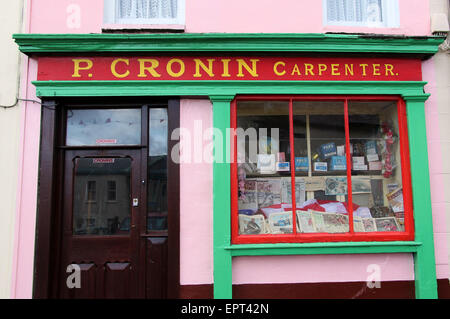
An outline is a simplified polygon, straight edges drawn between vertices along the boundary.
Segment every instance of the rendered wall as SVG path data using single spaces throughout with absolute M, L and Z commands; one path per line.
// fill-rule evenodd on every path
M 0 172 L 0 233 L 0 298 L 9 298 L 12 268 L 14 233 L 14 227 L 16 203 L 16 190 L 18 171 L 18 163 L 20 132 L 20 118 L 22 106 L 20 102 L 19 104 L 7 109 L 0 107 L 0 139 L 1 151 L 0 155 L 1 159 Z M 13 105 L 18 94 L 20 52 L 19 54 L 17 47 L 11 37 L 12 33 L 22 32 L 22 1 L 2 1 L 0 4 L 0 19 L 1 23 L 0 34 L 0 106 Z
M 322 1 L 298 0 L 286 0 L 282 2 L 271 0 L 186 0 L 186 32 L 275 32 L 308 33 L 338 32 L 419 35 L 430 35 L 429 0 L 400 0 L 400 29 L 382 29 L 347 27 L 323 27 L 322 22 Z M 381 280 L 413 280 L 412 256 L 405 254 L 388 255 L 336 256 L 236 257 L 233 266 L 233 283 L 266 282 L 362 281 L 366 280 L 368 274 L 366 270 L 369 264 L 379 264 L 381 268 Z M 181 284 L 208 284 L 213 282 L 212 197 L 212 165 L 207 163 L 181 164 Z M 40 106 L 28 102 L 21 120 L 24 129 L 19 160 L 20 170 L 16 233 L 12 294 L 16 298 L 30 298 L 32 293 L 32 280 L 36 213 L 37 165 L 39 156 Z M 103 0 L 28 0 L 27 23 L 27 33 L 101 33 Z M 444 156 L 450 149 L 441 147 L 441 156 L 436 156 L 433 136 L 429 136 L 430 169 L 432 176 L 433 215 L 436 236 L 435 243 L 438 268 L 438 278 L 448 278 L 447 240 L 450 228 L 441 226 L 449 207 L 449 197 L 445 198 L 444 186 L 445 175 L 449 168 Z M 209 100 L 184 100 L 181 104 L 181 126 L 194 129 L 196 119 L 202 119 L 204 128 L 212 124 L 212 107 Z M 35 99 L 35 88 L 30 82 L 36 79 L 36 63 L 31 58 L 23 73 L 27 77 L 22 96 Z M 428 81 L 428 88 L 438 87 L 440 79 L 436 75 L 434 62 L 424 62 L 424 81 Z M 435 129 L 438 118 L 432 116 L 433 110 L 437 110 L 436 100 L 432 97 L 427 103 L 427 118 L 430 130 Z M 437 178 L 433 177 L 435 172 L 439 172 Z M 446 190 L 450 185 L 448 179 Z

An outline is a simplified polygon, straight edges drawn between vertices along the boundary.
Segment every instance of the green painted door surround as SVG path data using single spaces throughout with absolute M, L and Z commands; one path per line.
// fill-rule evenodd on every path
M 208 96 L 213 104 L 213 126 L 222 132 L 222 136 L 226 136 L 226 129 L 230 127 L 230 103 L 237 94 L 281 94 L 300 95 L 304 94 L 361 95 L 398 95 L 405 100 L 407 111 L 415 229 L 415 241 L 377 242 L 306 243 L 281 244 L 255 244 L 231 245 L 231 213 L 230 164 L 218 157 L 226 152 L 226 143 L 214 142 L 213 186 L 214 298 L 232 298 L 232 258 L 241 256 L 344 254 L 410 253 L 414 255 L 415 288 L 417 298 L 437 298 L 437 288 L 427 147 L 424 103 L 428 96 L 424 91 L 425 82 L 419 81 L 360 82 L 352 81 L 120 81 L 34 81 L 37 96 L 45 98 L 103 96 Z M 429 57 L 436 53 L 443 38 L 433 37 L 394 37 L 330 34 L 112 34 L 59 35 L 55 34 L 19 34 L 14 36 L 20 50 L 30 56 L 40 56 L 72 53 L 76 54 L 129 53 L 138 52 L 142 54 L 193 52 L 203 53 L 212 52 L 271 52 L 280 55 L 284 52 L 333 53 L 383 54 L 420 57 Z

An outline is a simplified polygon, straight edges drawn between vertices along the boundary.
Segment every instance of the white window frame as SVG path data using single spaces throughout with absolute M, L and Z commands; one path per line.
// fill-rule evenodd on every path
M 161 18 L 145 19 L 141 18 L 135 19 L 122 19 L 118 18 L 119 2 L 118 0 L 104 0 L 104 12 L 103 23 L 107 25 L 163 25 L 172 25 L 185 26 L 185 0 L 178 0 L 177 7 L 177 18 Z
M 388 28 L 400 28 L 400 18 L 399 5 L 398 0 L 382 0 L 382 14 L 383 20 L 378 23 L 364 21 L 360 22 L 350 21 L 328 21 L 327 10 L 327 0 L 322 0 L 323 4 L 323 11 L 322 9 L 323 17 L 323 26 L 340 26 L 363 27 Z

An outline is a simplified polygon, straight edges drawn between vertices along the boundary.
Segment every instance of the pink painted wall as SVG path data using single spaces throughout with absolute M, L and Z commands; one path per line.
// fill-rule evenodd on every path
M 429 8 L 427 0 L 399 0 L 400 14 L 400 28 L 374 28 L 323 26 L 322 19 L 322 0 L 285 0 L 281 1 L 267 0 L 232 0 L 222 1 L 200 0 L 186 0 L 186 32 L 192 33 L 211 32 L 240 33 L 250 32 L 261 33 L 315 33 L 334 32 L 426 35 L 430 35 Z M 36 0 L 31 2 L 32 8 L 31 33 L 100 33 L 103 19 L 103 0 Z M 74 15 L 74 8 L 68 13 L 68 5 L 79 6 L 81 22 L 79 26 L 74 28 L 66 22 Z
M 347 27 L 324 27 L 322 23 L 322 1 L 300 0 L 286 0 L 279 2 L 272 0 L 234 0 L 222 1 L 200 0 L 186 0 L 186 32 L 223 32 L 312 33 L 335 32 L 423 35 L 430 35 L 428 0 L 400 0 L 400 28 L 390 29 Z M 233 283 L 273 282 L 361 281 L 367 278 L 367 265 L 372 264 L 381 265 L 381 280 L 409 280 L 413 278 L 412 257 L 406 254 L 390 255 L 250 257 L 236 258 L 233 262 Z M 213 283 L 212 189 L 212 164 L 181 164 L 181 284 L 200 284 Z M 22 119 L 22 144 L 18 193 L 16 237 L 12 284 L 12 298 L 30 298 L 32 293 L 37 184 L 37 167 L 39 155 L 40 109 L 38 104 L 26 103 Z M 103 0 L 27 0 L 27 33 L 101 33 Z M 436 154 L 434 101 L 433 96 L 427 103 L 431 182 L 438 277 L 443 278 L 448 276 L 447 248 L 442 234 L 449 233 L 444 228 L 445 211 L 441 206 L 444 189 L 438 173 L 443 164 L 432 154 Z M 212 123 L 212 108 L 209 100 L 181 100 L 181 127 L 193 128 L 194 120 L 201 119 L 205 128 Z M 30 82 L 36 79 L 36 63 L 31 59 L 23 73 L 22 97 L 35 98 L 35 88 Z M 432 93 L 435 80 L 433 63 L 427 61 L 424 65 L 424 79 L 430 83 L 427 89 Z M 79 26 L 69 22 L 78 12 L 80 19 Z

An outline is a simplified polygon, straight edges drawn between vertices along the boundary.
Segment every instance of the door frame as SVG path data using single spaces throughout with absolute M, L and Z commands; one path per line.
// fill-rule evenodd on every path
M 68 148 L 62 145 L 65 138 L 65 110 L 69 107 L 99 108 L 106 107 L 112 108 L 127 107 L 141 107 L 145 105 L 152 107 L 167 105 L 168 115 L 168 155 L 179 141 L 170 139 L 171 132 L 175 129 L 180 127 L 180 98 L 135 98 L 131 97 L 99 98 L 90 98 L 71 98 L 43 99 L 42 107 L 38 197 L 36 224 L 36 238 L 33 283 L 33 298 L 43 299 L 48 298 L 57 298 L 58 288 L 58 271 L 61 258 L 61 232 L 57 229 L 62 229 L 60 215 L 55 212 L 61 208 L 64 201 L 63 187 L 64 181 L 64 151 Z M 179 298 L 180 278 L 180 165 L 168 159 L 168 228 L 168 270 L 167 297 L 171 299 Z M 148 135 L 148 112 L 142 119 L 142 133 Z M 140 148 L 147 147 L 147 139 L 142 139 L 142 144 L 134 148 Z M 140 162 L 145 169 L 141 174 L 146 174 L 146 159 Z M 110 149 L 133 148 L 129 146 L 115 146 Z

